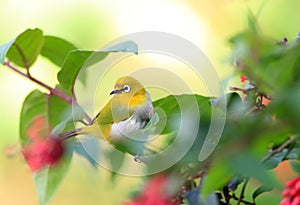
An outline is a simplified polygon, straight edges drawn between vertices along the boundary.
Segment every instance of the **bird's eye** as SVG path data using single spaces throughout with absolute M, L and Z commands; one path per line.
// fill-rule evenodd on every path
M 130 93 L 130 86 L 128 85 L 124 85 L 123 87 L 123 91 L 128 93 L 129 91 Z

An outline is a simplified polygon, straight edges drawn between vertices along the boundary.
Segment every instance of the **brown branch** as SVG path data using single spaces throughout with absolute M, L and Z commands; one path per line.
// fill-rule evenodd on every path
M 262 160 L 263 164 L 265 162 L 275 155 L 281 152 L 285 148 L 296 141 L 296 137 L 291 137 L 286 141 L 284 142 L 281 146 L 276 149 L 271 151 L 268 155 L 263 158 Z
M 8 61 L 4 63 L 4 65 L 11 69 L 11 70 L 28 79 L 42 87 L 48 90 L 51 93 L 48 95 L 54 95 L 60 98 L 65 101 L 69 104 L 79 106 L 76 100 L 76 98 L 72 98 L 70 97 L 65 93 L 57 89 L 53 88 L 41 81 L 33 77 L 30 73 L 28 69 L 26 73 L 21 71 L 12 65 L 10 65 L 12 64 Z M 87 113 L 83 111 L 85 118 L 89 124 L 90 123 L 92 122 L 92 120 Z

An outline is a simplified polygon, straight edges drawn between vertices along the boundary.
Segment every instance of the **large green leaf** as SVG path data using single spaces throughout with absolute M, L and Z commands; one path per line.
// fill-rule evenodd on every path
M 110 167 L 112 171 L 113 169 L 112 176 L 112 180 L 116 180 L 115 179 L 117 175 L 116 175 L 122 166 L 124 162 L 125 158 L 125 157 L 124 153 L 123 153 L 116 149 L 112 149 L 114 150 L 109 151 L 108 156 L 111 167 Z
M 84 64 L 87 59 L 92 55 L 93 51 L 73 50 L 74 51 L 70 51 L 65 60 L 63 64 L 62 69 L 58 72 L 57 77 L 61 87 L 68 93 L 72 93 L 71 92 L 75 83 L 76 78 Z M 103 54 L 102 58 L 98 61 L 100 61 L 106 57 L 107 56 Z
M 232 156 L 230 160 L 227 160 L 227 163 L 230 167 L 231 172 L 237 174 L 241 174 L 241 173 L 246 176 L 252 177 L 265 184 L 272 186 L 278 186 L 279 184 L 275 177 L 272 173 L 267 171 L 261 162 L 261 159 L 258 159 L 249 153 L 245 152 L 246 153 L 241 153 L 238 155 Z
M 289 158 L 290 152 L 288 149 L 284 149 L 280 152 L 275 154 L 265 161 L 264 164 L 267 169 L 273 169 L 279 165 L 279 163 L 280 163 L 284 160 Z M 270 154 L 271 151 L 270 151 L 266 154 Z
M 43 93 L 38 90 L 34 90 L 25 98 L 21 112 L 20 119 L 20 136 L 21 142 L 25 143 L 28 141 L 28 137 L 26 131 L 29 125 L 31 125 L 33 119 L 37 116 L 41 116 L 46 118 L 51 128 L 53 128 L 60 123 L 67 120 L 70 121 L 72 117 L 67 116 L 66 112 L 70 113 L 67 115 L 72 115 L 72 108 L 68 103 L 61 99 L 56 96 L 52 96 L 48 97 Z M 70 124 L 64 128 L 65 130 L 73 128 L 75 126 L 72 124 Z
M 51 126 L 53 127 L 62 122 L 68 120 L 68 121 L 72 121 L 71 117 L 67 115 L 71 115 L 72 116 L 73 107 L 65 101 L 58 97 L 54 95 L 50 97 L 49 96 L 47 103 L 47 110 L 48 120 Z M 74 127 L 74 124 L 71 123 L 71 124 L 64 129 L 68 130 Z
M 20 138 L 22 143 L 26 145 L 30 140 L 27 135 L 26 131 L 31 124 L 33 119 L 38 116 L 42 116 L 46 119 L 51 129 L 64 120 L 65 116 L 65 111 L 70 109 L 70 105 L 61 99 L 55 96 L 45 96 L 47 95 L 37 90 L 34 90 L 27 96 L 23 104 L 20 119 Z M 42 205 L 48 204 L 48 203 L 53 196 L 56 191 L 69 168 L 72 156 L 73 148 L 73 140 L 69 140 L 64 144 L 65 150 L 64 155 L 60 162 L 54 166 L 44 168 L 34 173 L 34 178 L 37 190 L 40 203 Z M 72 125 L 67 127 L 70 129 L 73 127 Z
M 180 147 L 185 147 L 190 149 L 187 149 L 184 158 L 182 158 L 181 163 L 199 163 L 198 157 L 199 159 L 200 152 L 203 148 L 204 141 L 208 138 L 208 131 L 211 125 L 213 109 L 217 109 L 209 103 L 211 98 L 198 95 L 177 95 L 175 96 L 169 96 L 158 100 L 152 103 L 159 115 L 160 122 L 158 124 L 158 132 L 163 135 L 168 133 L 168 136 L 162 138 L 162 147 L 165 148 L 169 146 L 177 140 L 178 146 L 178 150 L 183 149 Z M 199 122 L 194 122 L 194 120 L 199 120 Z M 161 125 L 164 126 L 161 130 Z M 181 133 L 177 133 L 180 131 Z
M 210 194 L 216 190 L 222 189 L 230 180 L 234 175 L 234 174 L 230 169 L 229 165 L 224 161 L 217 161 L 219 162 L 213 164 L 204 180 L 202 192 L 204 198 L 207 198 L 209 195 Z
M 23 101 L 23 106 L 21 111 L 20 120 L 20 129 L 19 133 L 20 135 L 20 139 L 22 143 L 27 143 L 29 139 L 28 138 L 26 131 L 31 124 L 33 119 L 37 116 L 41 116 L 46 118 L 46 111 L 47 107 L 46 100 L 46 96 L 38 90 L 34 90 L 26 97 L 24 103 Z
M 5 62 L 4 61 L 4 56 L 6 53 L 6 57 L 17 65 L 27 69 L 31 67 L 31 66 L 35 61 L 40 53 L 41 50 L 44 42 L 44 38 L 42 30 L 38 29 L 28 29 L 22 33 L 16 38 L 8 43 L 2 48 L 4 52 L 1 55 L 1 63 Z
M 40 205 L 44 205 L 48 204 L 54 195 L 63 179 L 69 169 L 71 160 L 72 158 L 72 150 L 69 150 L 66 154 L 65 152 L 63 159 L 61 159 L 60 163 L 56 165 L 53 167 L 45 168 L 35 173 L 34 174 L 34 179 L 38 196 Z
M 97 138 L 88 136 L 83 137 L 85 138 L 81 138 L 74 143 L 74 151 L 78 154 L 86 159 L 90 164 L 93 168 L 97 169 L 98 167 L 98 163 L 100 155 L 100 150 L 101 148 Z
M 150 173 L 163 169 L 167 172 L 179 171 L 181 172 L 184 167 L 193 166 L 199 166 L 199 156 L 203 146 L 204 141 L 207 137 L 207 134 L 211 124 L 211 114 L 213 107 L 209 102 L 210 98 L 199 95 L 194 95 L 184 94 L 182 95 L 173 95 L 165 97 L 153 102 L 153 104 L 155 111 L 158 115 L 159 121 L 155 127 L 154 138 L 150 140 L 146 145 L 146 147 L 152 148 L 156 154 L 152 156 L 146 156 L 145 159 L 148 163 L 147 171 Z
M 203 189 L 203 194 L 206 198 L 212 191 L 222 189 L 226 185 L 227 185 L 230 179 L 234 176 L 241 174 L 245 176 L 251 177 L 257 180 L 266 185 L 274 187 L 280 187 L 279 183 L 273 174 L 265 169 L 260 160 L 254 157 L 249 153 L 239 153 L 238 155 L 230 156 L 226 157 L 226 159 L 219 160 L 214 163 L 211 167 L 205 179 Z M 260 189 L 257 194 L 259 195 Z M 218 153 L 221 154 L 223 153 Z
M 77 77 L 80 71 L 83 67 L 84 66 L 86 67 L 94 64 L 103 60 L 109 53 L 114 52 L 126 52 L 137 53 L 137 46 L 134 42 L 130 41 L 126 41 L 126 42 L 121 43 L 105 49 L 98 51 L 78 50 L 74 50 L 70 52 L 69 53 L 65 60 L 61 70 L 60 71 L 57 76 L 59 82 L 63 89 L 64 89 L 68 92 L 71 92 L 74 86 Z
M 44 36 L 45 40 L 44 44 L 41 51 L 41 55 L 49 59 L 51 62 L 60 67 L 62 66 L 66 57 L 71 50 L 75 50 L 78 48 L 71 43 L 63 39 L 53 36 Z
M 180 116 L 184 110 L 189 109 L 189 105 L 190 107 L 195 102 L 194 106 L 196 106 L 199 111 L 200 117 L 201 115 L 201 120 L 206 121 L 210 121 L 211 109 L 212 109 L 209 103 L 210 98 L 199 95 L 171 95 L 160 99 L 153 102 L 153 106 L 158 110 L 159 118 L 160 121 L 165 121 L 167 122 L 165 127 L 164 128 L 160 133 L 161 134 L 166 134 L 172 132 L 174 132 L 174 122 L 177 121 L 177 117 L 181 117 Z

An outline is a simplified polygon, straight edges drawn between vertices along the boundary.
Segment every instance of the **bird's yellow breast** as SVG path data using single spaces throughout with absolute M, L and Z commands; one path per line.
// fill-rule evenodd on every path
M 140 106 L 145 104 L 147 100 L 147 96 L 144 94 L 142 95 L 134 95 L 129 101 L 129 107 L 131 107 Z
M 128 106 L 128 108 L 138 107 L 139 106 L 143 105 L 148 102 L 147 101 L 148 99 L 146 93 L 144 89 L 142 89 L 136 93 L 132 94 L 123 93 L 118 95 L 115 95 L 113 98 L 113 104 L 119 106 L 119 105 L 124 106 Z

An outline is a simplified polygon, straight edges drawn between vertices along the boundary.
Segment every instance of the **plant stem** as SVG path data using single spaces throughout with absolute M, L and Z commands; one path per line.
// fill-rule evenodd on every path
M 15 72 L 24 77 L 28 79 L 46 89 L 51 93 L 48 95 L 54 95 L 60 98 L 68 103 L 72 105 L 79 106 L 79 105 L 76 100 L 76 98 L 72 98 L 70 97 L 65 93 L 57 89 L 53 88 L 48 85 L 37 79 L 32 76 L 31 75 L 28 69 L 27 68 L 27 73 L 23 72 L 11 65 L 9 61 L 8 61 L 3 64 Z M 85 118 L 90 124 L 92 121 L 92 120 L 85 111 L 84 114 Z
M 241 202 L 242 203 L 246 204 L 247 205 L 254 205 L 256 204 L 242 199 Z M 229 196 L 231 197 L 231 198 L 235 200 L 239 200 L 239 198 L 234 194 L 233 194 Z
M 225 186 L 224 188 L 223 186 L 223 191 L 222 189 L 225 200 L 226 204 L 230 204 L 231 195 L 230 197 L 229 192 L 229 191 L 227 186 Z
M 27 78 L 34 82 L 35 83 L 43 87 L 48 90 L 49 90 L 50 94 L 51 95 L 55 95 L 60 98 L 64 100 L 70 104 L 72 104 L 73 101 L 72 98 L 71 98 L 63 92 L 54 88 L 53 88 L 49 86 L 37 79 L 31 76 L 31 75 L 28 71 L 26 75 L 27 77 Z
M 245 194 L 246 187 L 249 181 L 249 177 L 248 176 L 245 180 L 245 181 L 242 188 L 240 196 L 237 202 L 237 205 L 241 205 L 240 204 L 244 198 L 245 197 L 244 193 Z
M 296 141 L 296 137 L 291 137 L 286 141 L 281 145 L 281 146 L 276 149 L 271 151 L 268 155 L 263 158 L 262 161 L 263 163 L 270 159 L 272 157 L 276 154 L 279 153 L 285 148 L 292 143 Z

